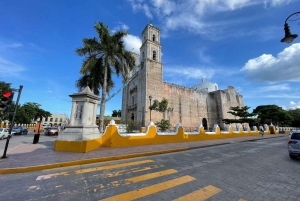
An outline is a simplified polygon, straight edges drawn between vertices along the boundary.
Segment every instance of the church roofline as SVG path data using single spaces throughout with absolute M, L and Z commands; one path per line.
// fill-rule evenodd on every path
M 145 27 L 143 31 L 142 30 L 142 35 L 144 33 L 148 26 L 150 26 L 155 29 L 159 31 L 160 33 L 160 29 L 156 27 L 149 23 L 145 26 Z

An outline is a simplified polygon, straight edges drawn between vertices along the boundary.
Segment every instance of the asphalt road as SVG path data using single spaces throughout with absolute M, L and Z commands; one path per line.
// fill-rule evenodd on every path
M 9 140 L 8 149 L 7 153 L 10 153 L 8 152 L 21 144 L 25 144 L 32 143 L 33 141 L 34 136 L 34 132 L 32 130 L 27 132 L 29 133 L 26 135 L 13 135 L 11 139 Z M 43 131 L 42 133 L 41 131 L 39 142 L 49 141 L 53 140 L 53 141 L 57 139 L 57 136 L 45 136 Z M 7 139 L 2 139 L 4 140 L 0 140 L 0 155 L 2 156 L 3 154 Z
M 300 200 L 300 160 L 291 160 L 288 155 L 287 148 L 288 136 L 284 137 L 248 142 L 243 142 L 204 148 L 181 152 L 138 158 L 71 167 L 19 174 L 1 175 L 0 180 L 0 200 L 6 201 L 17 200 L 81 200 L 120 200 L 124 201 L 136 199 L 141 200 L 211 200 L 220 201 L 264 200 Z

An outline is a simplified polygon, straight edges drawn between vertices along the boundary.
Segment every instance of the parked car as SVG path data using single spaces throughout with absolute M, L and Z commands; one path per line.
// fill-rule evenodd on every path
M 288 142 L 288 149 L 289 155 L 291 159 L 297 159 L 300 154 L 300 130 L 296 130 L 298 131 L 293 131 L 293 133 L 292 133 L 290 138 Z
M 14 135 L 25 135 L 29 132 L 28 131 L 24 126 L 17 126 L 12 128 L 12 132 L 10 132 Z
M 45 135 L 58 135 L 58 128 L 56 127 L 49 127 L 51 128 L 46 128 L 44 132 Z
M 1 140 L 8 137 L 9 133 L 9 129 L 5 128 L 0 128 L 0 140 Z

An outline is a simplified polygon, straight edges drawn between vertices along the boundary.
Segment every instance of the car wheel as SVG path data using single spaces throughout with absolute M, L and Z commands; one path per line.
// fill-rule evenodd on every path
M 27 135 L 28 131 L 25 131 L 25 135 Z
M 0 140 L 4 139 L 4 136 L 2 136 L 1 138 L 0 136 Z
M 296 156 L 289 154 L 290 158 L 293 159 L 297 159 L 297 156 Z

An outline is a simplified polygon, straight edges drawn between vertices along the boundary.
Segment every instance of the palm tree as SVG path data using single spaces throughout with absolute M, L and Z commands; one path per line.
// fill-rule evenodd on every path
M 98 38 L 83 38 L 83 47 L 76 49 L 77 54 L 81 56 L 86 56 L 81 69 L 80 73 L 84 74 L 88 74 L 88 72 L 91 72 L 93 67 L 102 69 L 101 72 L 103 72 L 103 80 L 101 101 L 100 110 L 100 132 L 103 132 L 103 127 L 105 107 L 105 98 L 106 100 L 108 82 L 107 81 L 109 76 L 114 73 L 118 76 L 121 74 L 123 78 L 123 82 L 126 82 L 128 78 L 128 73 L 133 69 L 135 64 L 135 60 L 129 51 L 126 51 L 122 38 L 127 35 L 127 31 L 117 31 L 111 35 L 108 26 L 106 26 L 101 22 L 97 22 L 94 27 L 98 35 Z M 94 65 L 99 59 L 102 65 Z
M 104 79 L 103 80 L 104 74 L 103 69 L 105 69 L 101 66 L 102 64 L 102 59 L 94 59 L 97 61 L 94 63 L 90 63 L 91 66 L 89 67 L 90 71 L 85 74 L 82 75 L 76 82 L 76 86 L 80 92 L 83 89 L 88 86 L 94 94 L 98 96 L 100 93 L 100 89 L 102 88 Z M 111 74 L 108 74 L 107 79 L 107 91 L 109 94 L 110 90 L 114 87 L 114 83 L 112 80 Z

